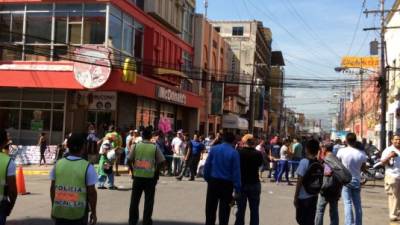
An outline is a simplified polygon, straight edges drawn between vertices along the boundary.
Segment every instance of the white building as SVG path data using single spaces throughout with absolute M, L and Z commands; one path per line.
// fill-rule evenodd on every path
M 400 68 L 400 29 L 387 29 L 385 35 L 387 55 L 388 71 L 387 70 L 388 76 L 388 106 L 386 114 L 387 123 L 386 124 L 386 128 L 389 135 L 393 132 L 400 131 L 400 70 L 394 68 Z M 397 12 L 391 12 L 387 18 L 387 27 L 400 27 L 400 14 Z M 392 10 L 400 10 L 400 0 L 397 0 L 394 4 Z
M 212 25 L 229 44 L 240 63 L 240 77 L 237 77 L 238 81 L 249 83 L 253 77 L 253 73 L 255 73 L 254 79 L 256 83 L 262 84 L 266 84 L 266 81 L 271 72 L 271 61 L 272 53 L 271 48 L 272 38 L 272 34 L 269 28 L 265 28 L 260 21 L 253 20 L 251 21 L 211 21 Z M 269 99 L 267 96 L 269 92 L 267 84 L 264 89 L 258 88 L 254 88 L 255 96 L 255 117 L 254 127 L 259 130 L 264 129 L 264 120 L 267 121 L 266 115 L 260 107 L 266 108 L 266 101 L 261 104 L 257 101 L 262 93 L 265 95 L 264 99 Z M 239 90 L 240 96 L 246 97 L 243 103 L 243 107 L 249 108 L 250 96 L 250 85 L 241 85 Z

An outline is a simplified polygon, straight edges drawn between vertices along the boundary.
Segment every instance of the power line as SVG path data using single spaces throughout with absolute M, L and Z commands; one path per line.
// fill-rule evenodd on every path
M 309 32 L 309 35 L 315 40 L 321 44 L 321 46 L 325 47 L 328 51 L 329 52 L 333 55 L 337 57 L 340 57 L 340 55 L 335 51 L 321 39 L 317 32 L 312 28 L 298 11 L 294 6 L 290 0 L 285 0 L 287 1 L 281 1 L 289 11 L 292 11 L 297 18 L 301 21 Z
M 349 55 L 352 49 L 353 45 L 354 42 L 357 35 L 361 19 L 361 16 L 362 18 L 364 7 L 365 9 L 366 0 L 363 0 L 362 6 L 360 11 L 356 25 L 356 27 L 353 33 L 352 39 L 346 55 Z

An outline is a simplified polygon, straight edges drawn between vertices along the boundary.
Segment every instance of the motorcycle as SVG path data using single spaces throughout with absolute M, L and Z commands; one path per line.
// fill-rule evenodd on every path
M 380 163 L 380 159 L 378 157 L 379 152 L 374 152 L 374 154 L 368 158 L 367 163 L 366 161 L 367 170 L 361 172 L 361 185 L 365 185 L 368 181 L 373 181 L 375 185 L 375 181 L 377 180 L 381 180 L 384 179 L 385 169 L 385 167 Z

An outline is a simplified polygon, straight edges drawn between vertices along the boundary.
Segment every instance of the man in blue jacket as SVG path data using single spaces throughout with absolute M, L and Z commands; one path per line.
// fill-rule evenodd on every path
M 223 143 L 212 147 L 205 164 L 204 171 L 204 177 L 208 184 L 206 203 L 206 225 L 215 225 L 216 217 L 216 213 L 219 203 L 219 225 L 228 225 L 230 212 L 230 204 L 232 201 L 232 194 L 234 189 L 236 198 L 241 189 L 240 160 L 239 153 L 233 148 L 235 137 L 232 133 L 225 133 L 223 139 Z

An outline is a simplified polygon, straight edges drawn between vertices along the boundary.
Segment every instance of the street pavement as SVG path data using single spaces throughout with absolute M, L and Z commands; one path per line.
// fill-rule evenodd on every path
M 195 181 L 177 181 L 172 177 L 161 177 L 157 187 L 155 204 L 153 217 L 155 225 L 199 225 L 204 224 L 205 218 L 205 206 L 206 184 L 201 178 Z M 29 195 L 19 196 L 17 202 L 15 209 L 9 219 L 7 225 L 42 225 L 53 224 L 50 218 L 50 206 L 49 191 L 50 183 L 47 175 L 26 175 L 25 179 L 27 191 L 32 193 Z M 279 185 L 268 182 L 264 182 L 262 188 L 261 202 L 260 209 L 260 225 L 284 225 L 297 224 L 295 220 L 295 211 L 292 203 L 295 186 Z M 131 190 L 131 181 L 129 175 L 124 175 L 120 177 L 116 177 L 116 185 L 121 188 L 118 190 L 98 190 L 98 224 L 122 225 L 127 224 Z M 362 191 L 363 219 L 365 225 L 389 224 L 387 217 L 387 199 L 383 187 L 382 181 L 364 187 Z M 341 201 L 340 204 L 340 224 L 343 224 L 343 209 Z M 231 213 L 230 224 L 234 224 L 234 209 Z M 325 224 L 328 224 L 328 209 L 326 209 Z M 143 196 L 140 210 L 141 216 L 143 212 L 143 202 L 144 198 Z M 247 210 L 247 224 L 249 223 L 248 212 Z

